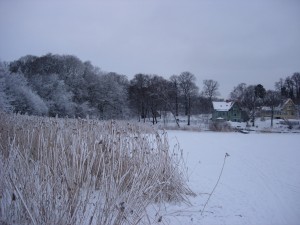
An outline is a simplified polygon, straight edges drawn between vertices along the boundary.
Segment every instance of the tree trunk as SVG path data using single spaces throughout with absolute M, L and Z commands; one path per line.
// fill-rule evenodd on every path
M 188 117 L 188 121 L 187 125 L 190 126 L 190 115 L 191 109 L 190 96 L 188 99 L 188 113 L 187 111 Z
M 271 127 L 273 127 L 273 123 L 274 113 L 274 108 L 272 105 L 271 110 Z
M 175 111 L 177 117 L 178 115 L 178 97 L 176 92 L 175 101 Z
M 254 128 L 255 124 L 255 107 L 256 109 L 255 104 L 255 100 L 253 104 L 252 117 L 252 125 Z

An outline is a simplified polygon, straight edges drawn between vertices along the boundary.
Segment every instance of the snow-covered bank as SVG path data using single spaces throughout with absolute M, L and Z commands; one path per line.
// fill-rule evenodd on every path
M 217 224 L 232 225 L 237 224 L 288 225 L 299 224 L 300 218 L 300 163 L 299 134 L 256 134 L 224 133 L 173 131 L 168 131 L 171 146 L 178 141 L 187 156 L 187 165 L 189 169 L 190 178 L 189 185 L 198 195 L 195 199 L 191 197 L 192 207 L 178 206 L 168 206 L 163 218 L 172 225 L 179 224 L 185 225 L 190 224 Z M 217 181 L 224 159 L 225 153 L 229 153 L 231 157 L 227 157 L 223 175 L 202 216 L 201 211 L 209 195 Z

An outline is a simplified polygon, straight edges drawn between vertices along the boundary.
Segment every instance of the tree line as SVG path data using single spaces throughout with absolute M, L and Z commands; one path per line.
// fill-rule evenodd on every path
M 213 80 L 203 80 L 202 92 L 196 84 L 196 76 L 190 72 L 186 71 L 178 75 L 172 75 L 167 79 L 158 75 L 137 73 L 130 81 L 127 76 L 111 72 L 105 72 L 88 62 L 84 62 L 72 55 L 58 55 L 48 54 L 41 57 L 29 55 L 8 63 L 0 62 L 0 110 L 8 112 L 15 112 L 34 115 L 68 117 L 89 117 L 104 119 L 125 119 L 137 117 L 141 120 L 151 119 L 153 123 L 157 123 L 157 119 L 163 112 L 171 112 L 175 118 L 180 115 L 187 115 L 188 126 L 190 122 L 190 116 L 194 114 L 210 113 L 212 108 L 211 101 L 217 99 L 219 83 Z M 276 93 L 280 93 L 280 96 L 290 97 L 295 101 L 300 99 L 299 88 L 299 72 L 276 83 Z M 253 87 L 245 84 L 240 84 L 235 87 L 230 96 L 233 100 L 237 100 L 246 104 L 250 104 L 249 99 L 246 94 Z
M 257 109 L 262 106 L 266 106 L 270 107 L 271 113 L 271 126 L 273 126 L 273 119 L 275 108 L 284 102 L 288 98 L 292 99 L 295 104 L 300 104 L 300 73 L 296 72 L 291 76 L 286 77 L 285 79 L 281 78 L 278 82 L 275 82 L 275 90 L 266 90 L 261 84 L 253 85 L 246 85 L 245 83 L 241 83 L 234 87 L 230 95 L 231 100 L 237 101 L 243 109 L 247 110 L 248 114 L 252 120 L 252 124 L 254 127 L 256 113 Z

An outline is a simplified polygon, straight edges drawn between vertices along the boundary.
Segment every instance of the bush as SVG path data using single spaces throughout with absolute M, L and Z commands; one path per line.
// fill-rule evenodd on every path
M 224 121 L 211 121 L 211 123 L 209 125 L 209 129 L 212 131 L 218 131 L 225 132 L 232 131 L 232 127 L 231 126 L 228 122 Z
M 85 120 L 46 118 L 4 114 L 0 112 L 0 139 L 1 143 L 0 166 L 0 189 L 2 196 L 0 207 L 0 222 L 23 224 L 147 224 L 154 222 L 147 216 L 147 209 L 149 205 L 167 201 L 184 202 L 188 203 L 187 196 L 195 194 L 187 187 L 183 169 L 183 162 L 179 149 L 169 150 L 167 135 L 147 126 L 136 125 L 125 122 L 102 122 L 95 120 Z

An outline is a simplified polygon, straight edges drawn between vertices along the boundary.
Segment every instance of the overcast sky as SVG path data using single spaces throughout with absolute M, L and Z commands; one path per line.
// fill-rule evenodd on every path
M 84 61 L 88 60 L 105 71 L 111 71 L 126 75 L 131 79 L 136 73 L 157 74 L 168 78 L 174 74 L 179 74 L 184 71 L 189 71 L 197 77 L 197 84 L 201 88 L 203 79 L 214 79 L 220 83 L 221 96 L 227 98 L 233 87 L 242 82 L 249 84 L 256 84 L 260 83 L 268 89 L 273 89 L 275 82 L 279 79 L 300 71 L 300 0 L 169 0 L 84 0 L 80 1 L 70 0 L 0 0 L 0 61 L 12 61 L 29 54 L 40 56 L 48 53 L 59 54 L 70 54 L 75 55 Z

